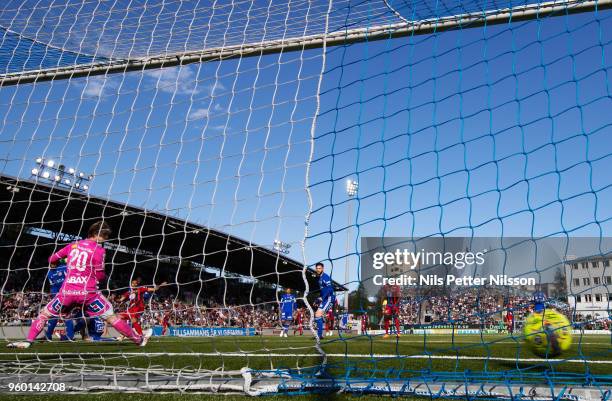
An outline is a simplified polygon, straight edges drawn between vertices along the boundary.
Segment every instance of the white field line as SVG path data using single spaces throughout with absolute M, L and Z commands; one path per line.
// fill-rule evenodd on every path
M 612 364 L 612 360 L 570 359 L 566 360 L 560 359 L 522 358 L 498 357 L 464 356 L 438 355 L 425 355 L 421 354 L 417 355 L 381 354 L 352 354 L 330 353 L 326 357 L 339 358 L 386 358 L 409 359 L 472 360 L 504 361 L 509 362 L 529 362 L 552 363 Z M 254 357 L 319 357 L 319 354 L 268 353 L 248 353 L 232 352 L 228 353 L 214 352 L 154 352 L 150 353 L 122 352 L 108 352 L 104 353 L 96 352 L 87 352 L 71 353 L 67 352 L 66 355 L 89 356 L 128 356 L 151 357 L 159 357 L 166 356 L 173 357 L 177 356 L 196 357 Z M 60 354 L 56 353 L 41 352 L 37 353 L 31 352 L 25 352 L 23 353 L 4 353 L 0 355 L 31 356 L 55 356 L 64 357 Z

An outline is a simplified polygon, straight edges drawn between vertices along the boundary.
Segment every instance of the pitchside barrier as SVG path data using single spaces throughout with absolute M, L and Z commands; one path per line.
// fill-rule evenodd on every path
M 195 337 L 228 336 L 252 336 L 256 335 L 271 336 L 277 336 L 280 331 L 279 329 L 266 329 L 259 331 L 252 328 L 210 327 L 197 327 L 189 326 L 169 327 L 166 334 L 162 334 L 162 326 L 153 326 L 153 335 L 163 337 Z M 487 329 L 483 330 L 475 329 L 445 329 L 433 328 L 431 329 L 403 329 L 401 334 L 418 336 L 429 335 L 447 335 L 451 334 L 458 335 L 490 334 L 491 335 L 499 334 L 499 331 L 495 329 Z M 22 338 L 29 328 L 28 326 L 6 326 L 0 327 L 0 331 L 5 338 L 10 339 L 17 339 Z M 612 335 L 611 330 L 572 330 L 573 335 Z M 374 329 L 367 332 L 367 336 L 381 336 L 385 334 L 385 331 L 380 329 Z M 111 337 L 116 337 L 120 335 L 113 328 L 109 328 L 106 336 Z M 351 330 L 350 332 L 342 334 L 366 336 L 359 331 Z M 61 334 L 65 334 L 63 326 L 58 326 L 55 331 Z M 304 336 L 311 336 L 310 330 L 304 330 Z M 80 339 L 80 335 L 76 334 L 77 341 Z M 520 337 L 520 331 L 515 334 Z M 333 333 L 337 336 L 337 330 Z M 42 333 L 38 338 L 42 338 Z

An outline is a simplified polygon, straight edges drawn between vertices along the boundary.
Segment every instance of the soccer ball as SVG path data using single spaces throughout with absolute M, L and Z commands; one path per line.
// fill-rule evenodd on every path
M 552 309 L 547 309 L 542 313 L 533 313 L 526 318 L 524 326 L 524 331 L 525 341 L 529 349 L 535 354 L 542 357 L 555 357 L 560 355 L 565 351 L 569 349 L 572 343 L 571 325 L 566 317 L 562 314 Z

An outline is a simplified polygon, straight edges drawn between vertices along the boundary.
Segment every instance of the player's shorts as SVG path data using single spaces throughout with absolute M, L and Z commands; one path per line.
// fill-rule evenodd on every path
M 46 306 L 46 310 L 54 317 L 68 316 L 72 310 L 79 308 L 90 317 L 95 317 L 105 315 L 109 315 L 113 313 L 113 309 L 112 305 L 101 293 L 97 292 L 78 294 L 71 294 L 66 291 L 60 291 Z
M 319 309 L 325 313 L 329 312 L 333 306 L 335 302 L 335 300 L 333 297 L 329 297 L 320 304 Z
M 126 311 L 128 312 L 123 312 L 119 314 L 120 318 L 124 320 L 139 319 L 142 315 L 144 312 L 144 310 L 140 308 L 131 308 Z
M 281 312 L 281 320 L 285 321 L 289 320 L 293 320 L 293 313 Z
M 399 315 L 399 306 L 395 305 L 386 305 L 384 313 L 386 316 L 390 316 Z

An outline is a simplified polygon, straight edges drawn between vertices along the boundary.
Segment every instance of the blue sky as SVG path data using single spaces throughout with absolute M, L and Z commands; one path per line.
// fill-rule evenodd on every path
M 317 87 L 323 61 L 321 49 L 148 71 L 0 88 L 0 168 L 2 172 L 27 178 L 37 156 L 46 156 L 95 175 L 90 193 L 175 215 L 217 228 L 259 244 L 271 245 L 274 237 L 293 244 L 291 256 L 300 260 L 308 205 L 307 186 L 313 198 L 305 250 L 306 263 L 328 260 L 335 279 L 343 282 L 347 232 L 350 228 L 351 279 L 356 279 L 358 242 L 360 236 L 422 236 L 431 235 L 482 236 L 609 235 L 612 193 L 609 169 L 612 151 L 612 89 L 610 12 L 580 15 L 329 48 L 326 54 L 309 174 L 311 128 L 316 109 Z M 345 185 L 347 178 L 358 179 L 360 186 L 349 218 Z

